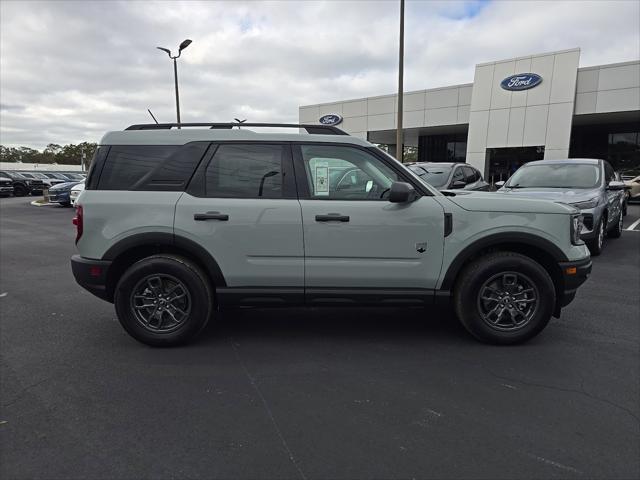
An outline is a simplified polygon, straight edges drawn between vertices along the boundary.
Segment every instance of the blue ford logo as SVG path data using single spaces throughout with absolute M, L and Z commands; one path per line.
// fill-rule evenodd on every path
M 536 74 L 532 73 L 524 73 L 510 76 L 504 79 L 500 84 L 503 89 L 511 91 L 517 91 L 526 90 L 534 87 L 538 85 L 542 82 L 542 77 Z
M 319 120 L 320 123 L 324 125 L 337 125 L 341 123 L 343 119 L 340 115 L 334 114 L 329 114 L 322 116 Z

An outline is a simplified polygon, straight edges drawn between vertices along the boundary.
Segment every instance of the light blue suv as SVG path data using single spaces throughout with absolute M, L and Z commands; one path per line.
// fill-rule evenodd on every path
M 616 180 L 615 172 L 607 161 L 598 159 L 567 159 L 563 160 L 546 160 L 530 162 L 520 167 L 508 181 L 497 191 L 506 194 L 511 198 L 520 197 L 547 199 L 569 204 L 579 209 L 583 215 L 581 237 L 587 244 L 593 256 L 599 255 L 603 249 L 605 235 L 611 238 L 620 238 L 623 227 L 624 183 Z
M 471 334 L 482 341 L 500 344 L 520 343 L 538 334 L 572 299 L 591 271 L 590 254 L 580 236 L 580 214 L 574 207 L 544 200 L 516 199 L 506 204 L 492 192 L 448 197 L 421 181 L 412 171 L 367 141 L 352 137 L 333 126 L 246 124 L 184 124 L 134 125 L 124 131 L 107 133 L 100 143 L 76 209 L 78 255 L 72 256 L 72 269 L 78 283 L 102 299 L 113 302 L 121 325 L 137 340 L 157 347 L 181 344 L 195 337 L 219 309 L 231 307 L 340 306 L 424 306 L 426 316 L 434 303 L 451 302 L 459 319 Z M 257 133 L 256 129 L 275 126 L 293 128 L 295 133 Z

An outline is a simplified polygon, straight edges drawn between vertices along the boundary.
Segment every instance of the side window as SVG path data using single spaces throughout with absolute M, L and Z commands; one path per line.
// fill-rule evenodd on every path
M 605 174 L 605 181 L 607 185 L 612 181 L 615 180 L 615 173 L 612 167 L 608 162 L 604 162 Z
M 374 200 L 385 199 L 392 183 L 398 180 L 397 174 L 381 160 L 369 153 L 353 147 L 328 145 L 301 145 L 302 156 L 311 199 Z
M 283 198 L 283 145 L 235 144 L 221 144 L 206 169 L 205 176 L 205 197 L 234 198 Z
M 91 167 L 87 184 L 89 189 L 96 189 L 95 182 L 98 181 L 97 189 L 104 190 L 166 191 L 183 191 L 197 166 L 209 146 L 209 142 L 194 142 L 183 145 L 151 146 L 125 146 L 99 147 Z M 102 163 L 105 163 L 100 175 L 99 171 Z
M 456 167 L 451 181 L 451 185 L 452 185 L 457 181 L 465 181 L 463 171 L 464 170 L 460 167 Z
M 180 147 L 174 145 L 170 146 L 142 146 L 138 145 L 132 146 L 127 145 L 125 146 L 111 146 L 99 179 L 98 190 L 131 190 L 134 186 L 137 183 L 175 152 Z M 91 174 L 92 179 L 94 174 Z
M 478 177 L 477 171 L 471 167 L 467 166 L 462 167 L 462 168 L 464 172 L 465 180 L 468 183 L 472 183 L 476 182 L 479 178 Z

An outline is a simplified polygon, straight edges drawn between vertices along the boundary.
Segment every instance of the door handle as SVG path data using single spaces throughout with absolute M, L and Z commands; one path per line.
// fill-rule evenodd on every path
M 343 215 L 336 213 L 329 213 L 331 214 L 323 215 L 317 215 L 315 216 L 315 220 L 319 222 L 328 222 L 332 221 L 343 222 L 349 222 L 350 218 L 351 217 Z
M 215 220 L 224 221 L 229 221 L 229 215 L 225 214 L 221 214 L 215 210 L 210 212 L 202 213 L 194 213 L 194 220 L 197 221 Z

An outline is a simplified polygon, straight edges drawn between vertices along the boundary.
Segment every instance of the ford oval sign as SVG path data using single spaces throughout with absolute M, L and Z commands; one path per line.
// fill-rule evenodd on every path
M 513 75 L 504 79 L 500 84 L 503 89 L 511 91 L 518 91 L 530 89 L 538 85 L 542 82 L 542 77 L 536 74 L 532 73 L 524 73 L 522 74 Z
M 343 119 L 340 115 L 334 114 L 329 114 L 322 116 L 319 120 L 319 122 L 323 125 L 337 125 L 341 123 Z

